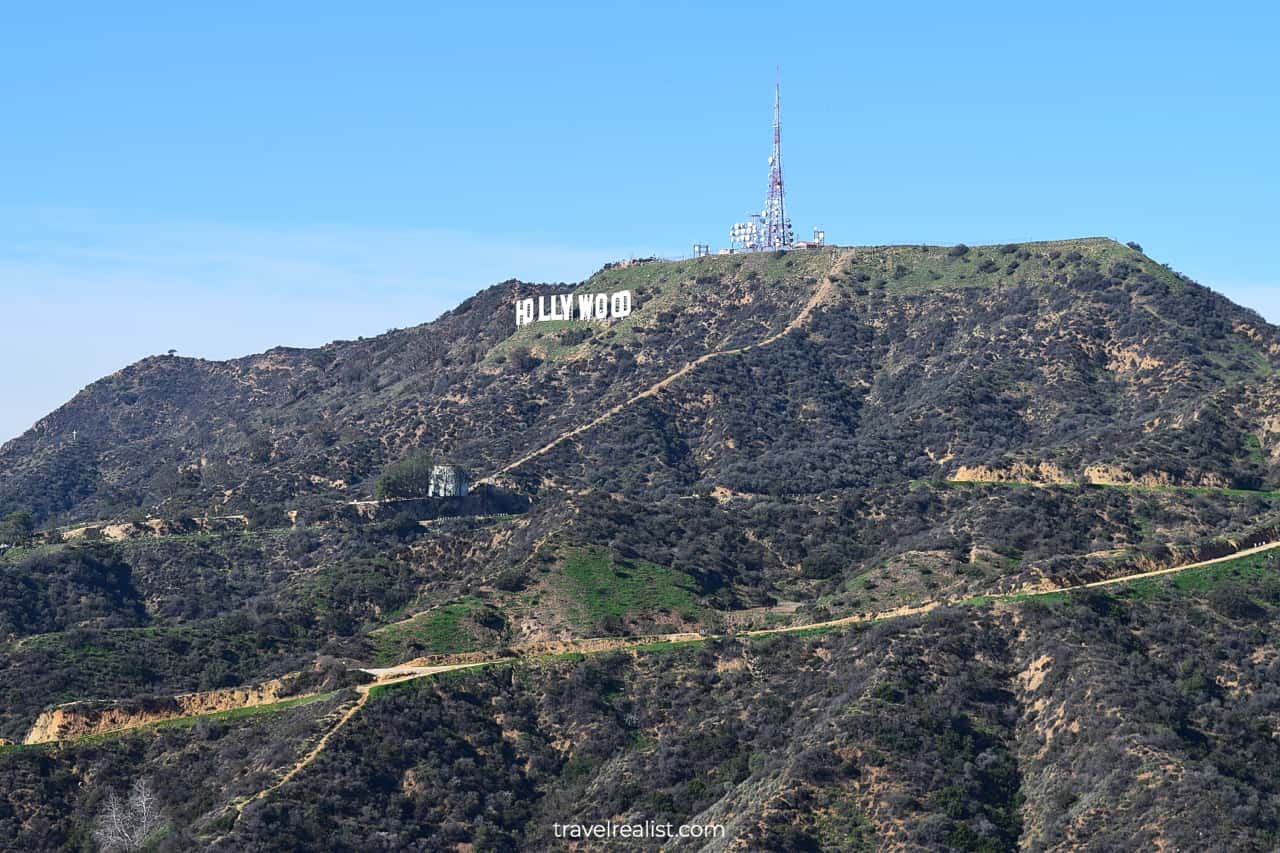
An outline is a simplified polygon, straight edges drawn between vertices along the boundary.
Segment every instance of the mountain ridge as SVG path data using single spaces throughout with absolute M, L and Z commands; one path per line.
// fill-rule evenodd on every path
M 722 256 L 682 262 L 651 262 L 620 269 L 606 267 L 578 285 L 531 285 L 512 280 L 484 289 L 432 322 L 361 340 L 333 342 L 314 349 L 280 348 L 221 362 L 155 355 L 101 379 L 0 450 L 10 470 L 16 457 L 49 451 L 47 437 L 74 431 L 92 441 L 102 431 L 78 409 L 128 408 L 137 395 L 152 394 L 150 410 L 130 413 L 102 438 L 115 445 L 137 432 L 155 434 L 191 418 L 217 416 L 208 410 L 230 399 L 244 421 L 262 409 L 280 410 L 285 419 L 300 398 L 315 391 L 369 394 L 403 409 L 397 438 L 382 433 L 386 448 L 366 447 L 367 462 L 345 461 L 336 473 L 317 459 L 305 473 L 350 483 L 369 478 L 394 450 L 426 439 L 446 455 L 457 455 L 481 473 L 500 468 L 516 454 L 516 443 L 500 439 L 501 447 L 474 448 L 449 430 L 450 395 L 463 373 L 469 386 L 502 380 L 508 352 L 528 348 L 539 380 L 570 354 L 576 361 L 601 362 L 595 382 L 626 383 L 619 371 L 636 372 L 639 381 L 664 377 L 660 367 L 688 362 L 704 353 L 763 339 L 789 319 L 790 307 L 822 275 L 824 262 L 839 250 L 794 251 L 784 256 Z M 841 281 L 839 299 L 849 303 L 881 289 L 896 303 L 938 297 L 944 310 L 948 293 L 1017 288 L 1020 254 L 1065 269 L 1041 277 L 1069 292 L 1068 277 L 1081 263 L 1142 265 L 1140 274 L 1158 285 L 1181 288 L 1186 280 L 1112 240 L 1089 239 L 971 248 L 956 256 L 957 248 L 901 246 L 855 248 L 850 274 Z M 638 307 L 630 318 L 606 324 L 541 323 L 515 329 L 511 314 L 515 298 L 555 290 L 601 290 L 636 286 Z M 1248 309 L 1224 308 L 1225 299 L 1212 295 L 1204 305 L 1231 315 L 1232 334 L 1255 335 L 1267 349 L 1266 370 L 1275 369 L 1277 330 Z M 693 335 L 649 372 L 637 368 L 673 337 L 670 325 L 709 321 L 717 327 L 700 340 Z M 330 412 L 309 412 L 314 436 L 288 437 L 298 448 L 323 457 L 326 442 L 345 443 L 325 430 L 342 428 Z M 537 396 L 510 389 L 499 411 L 505 415 L 538 412 L 543 428 L 550 425 Z M 241 426 L 241 455 L 264 452 L 249 445 L 276 429 L 261 423 Z M 569 408 L 561 432 L 573 426 L 575 392 L 559 387 L 551 408 Z M 709 315 L 695 300 L 712 299 L 722 280 L 732 280 L 727 289 L 742 305 L 726 299 Z M 194 447 L 168 447 L 175 466 L 203 464 Z M 1143 367 L 1136 345 L 1111 354 L 1110 359 Z M 159 402 L 146 383 L 170 383 L 176 393 Z M 0 477 L 0 509 L 14 501 L 4 495 L 11 479 Z M 209 441 L 187 423 L 188 445 Z M 444 372 L 429 386 L 416 379 L 423 371 Z M 349 426 L 350 432 L 368 428 L 370 414 Z M 605 394 L 580 414 L 608 402 Z M 419 394 L 423 400 L 409 404 L 407 395 Z M 407 432 L 413 410 L 419 423 Z M 493 430 L 491 424 L 458 427 Z M 389 365 L 385 376 L 378 376 L 380 364 Z M 945 457 L 945 447 L 929 451 Z

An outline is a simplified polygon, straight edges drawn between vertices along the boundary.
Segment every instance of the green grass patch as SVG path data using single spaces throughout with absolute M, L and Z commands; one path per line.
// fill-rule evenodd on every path
M 1131 249 L 1107 238 L 1087 238 L 1075 240 L 1019 243 L 1007 252 L 999 245 L 973 246 L 962 252 L 949 246 L 907 245 L 865 247 L 856 250 L 847 286 L 857 291 L 881 289 L 892 295 L 912 295 L 934 290 L 966 288 L 992 288 L 1024 281 L 1033 285 L 1051 284 L 1064 266 L 1090 260 L 1105 270 L 1119 259 L 1139 264 L 1144 268 L 1156 266 Z M 1081 255 L 1078 261 L 1067 261 L 1065 257 L 1074 253 Z
M 1273 551 L 1248 555 L 1223 562 L 1105 586 L 1092 588 L 1125 600 L 1142 600 L 1155 599 L 1171 593 L 1194 595 L 1207 592 L 1227 580 L 1236 580 L 1251 588 L 1280 583 L 1280 555 Z M 1065 589 L 1045 592 L 1032 592 L 987 596 L 977 596 L 957 602 L 956 605 L 979 605 L 995 602 L 1014 604 L 1033 600 L 1044 604 L 1055 604 L 1067 601 L 1072 594 L 1085 591 L 1081 589 Z
M 703 644 L 707 640 L 703 638 L 695 639 L 638 644 L 622 650 L 629 650 L 646 653 L 662 653 L 680 651 Z
M 0 564 L 9 563 L 15 564 L 31 557 L 48 555 L 64 549 L 69 546 L 65 543 L 56 544 L 40 543 L 14 546 L 0 552 Z
M 405 621 L 375 629 L 370 634 L 376 645 L 375 663 L 383 666 L 420 655 L 457 653 L 483 650 L 494 645 L 493 639 L 484 637 L 484 632 L 469 618 L 485 605 L 474 597 L 468 597 L 418 614 Z
M 564 559 L 562 569 L 550 582 L 565 599 L 569 618 L 581 627 L 598 627 L 610 617 L 622 619 L 635 615 L 655 613 L 675 613 L 690 621 L 697 621 L 702 616 L 697 597 L 697 587 L 692 577 L 664 566 L 642 560 L 615 560 L 607 547 L 588 546 L 569 550 Z
M 1243 436 L 1243 444 L 1247 454 L 1247 458 L 1249 462 L 1260 465 L 1265 465 L 1265 459 L 1260 438 L 1256 434 L 1248 433 Z
M 766 634 L 749 634 L 739 635 L 739 638 L 744 640 L 761 650 L 768 649 L 781 642 L 785 642 L 790 638 L 804 638 L 817 636 L 840 630 L 856 627 L 867 623 L 846 623 L 838 625 L 822 625 L 795 629 Z
M 1068 600 L 1069 594 L 1066 590 L 1056 590 L 1045 592 L 1019 593 L 998 597 L 1001 602 L 1018 603 L 1033 600 L 1047 604 L 1059 604 Z
M 1161 576 L 1140 579 L 1118 586 L 1121 590 L 1116 593 L 1119 597 L 1138 600 L 1156 598 L 1170 591 L 1192 595 L 1206 592 L 1227 580 L 1236 580 L 1251 588 L 1276 583 L 1280 572 L 1280 555 L 1270 551 Z

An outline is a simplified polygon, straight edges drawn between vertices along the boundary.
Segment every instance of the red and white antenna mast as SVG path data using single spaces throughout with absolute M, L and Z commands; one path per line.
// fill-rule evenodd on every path
M 773 146 L 770 161 L 769 187 L 762 218 L 765 231 L 764 249 L 773 249 L 789 247 L 794 243 L 790 221 L 785 214 L 785 197 L 782 171 L 780 137 L 780 80 L 775 85 L 775 97 L 773 127 Z
M 773 118 L 773 145 L 769 163 L 769 185 L 764 208 L 760 214 L 751 216 L 748 222 L 735 225 L 731 230 L 731 238 L 736 248 L 752 251 L 774 250 L 791 247 L 794 242 L 792 228 L 785 210 L 785 196 L 781 160 L 780 131 L 780 82 L 776 82 Z

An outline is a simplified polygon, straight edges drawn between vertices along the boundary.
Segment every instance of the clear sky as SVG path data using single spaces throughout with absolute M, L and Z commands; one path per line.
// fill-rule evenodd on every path
M 775 67 L 782 69 L 784 161 L 790 213 L 801 236 L 820 223 L 839 244 L 997 242 L 1099 235 L 1140 242 L 1150 255 L 1279 321 L 1280 75 L 1275 53 L 1280 12 L 1270 3 L 715 4 L 170 3 L 11 4 L 0 31 L 0 441 L 15 436 L 94 379 L 156 351 L 223 359 L 280 344 L 312 345 L 424 322 L 484 286 L 506 278 L 577 281 L 610 260 L 632 254 L 682 254 L 696 241 L 723 247 L 729 225 L 763 204 Z

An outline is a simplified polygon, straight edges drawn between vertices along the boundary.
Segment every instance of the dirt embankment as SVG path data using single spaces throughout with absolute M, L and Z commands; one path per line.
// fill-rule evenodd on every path
M 1267 543 L 1280 541 L 1280 525 L 1254 530 L 1231 539 L 1226 539 L 1195 545 L 1164 548 L 1152 554 L 1140 554 L 1132 560 L 1130 566 L 1140 572 L 1169 569 L 1234 555 Z
M 1136 474 L 1115 465 L 1093 464 L 1087 466 L 1077 475 L 1073 475 L 1054 462 L 1042 461 L 1037 463 L 1019 462 L 1003 467 L 994 467 L 985 465 L 959 466 L 950 479 L 961 482 L 1015 483 L 1034 485 L 1102 485 L 1121 486 L 1231 488 L 1233 484 L 1229 478 L 1214 472 L 1193 471 L 1182 477 L 1176 477 L 1164 471 L 1149 471 Z
M 424 667 L 447 666 L 463 664 L 477 664 L 495 660 L 506 657 L 502 650 L 494 649 L 485 651 L 450 653 L 426 655 L 385 668 L 390 669 L 397 667 Z
M 1070 482 L 1068 474 L 1054 462 L 1040 462 L 1035 464 L 1024 462 L 1017 462 L 1005 468 L 994 468 L 986 465 L 960 466 L 951 478 L 956 481 L 969 482 L 998 482 L 1060 484 Z
M 244 514 L 167 520 L 152 518 L 141 521 L 105 521 L 82 525 L 66 529 L 48 531 L 44 534 L 47 539 L 58 542 L 91 541 L 102 540 L 114 542 L 143 537 L 160 537 L 185 533 L 234 531 L 243 530 L 248 526 L 248 519 Z
M 286 697 L 288 690 L 285 679 L 275 679 L 260 684 L 151 699 L 141 699 L 111 703 L 75 702 L 44 711 L 38 716 L 24 740 L 26 744 L 46 743 L 116 730 L 133 728 L 151 723 L 183 716 L 205 714 L 271 703 Z

